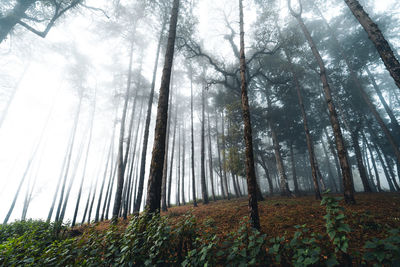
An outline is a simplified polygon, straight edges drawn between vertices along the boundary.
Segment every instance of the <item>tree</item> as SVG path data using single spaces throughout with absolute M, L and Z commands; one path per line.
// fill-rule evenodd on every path
M 353 14 L 362 26 L 367 33 L 369 38 L 374 44 L 381 58 L 390 74 L 393 78 L 398 88 L 400 89 L 400 64 L 398 60 L 395 56 L 389 44 L 386 40 L 382 33 L 377 24 L 375 24 L 357 0 L 344 0 L 344 1 L 350 9 Z
M 205 166 L 205 91 L 205 86 L 202 87 L 201 98 L 201 107 L 202 105 L 201 116 L 201 187 L 203 202 L 203 204 L 207 204 L 209 203 L 206 182 L 206 178 L 205 171 L 206 173 Z
M 170 83 L 171 71 L 173 62 L 175 43 L 176 32 L 179 9 L 179 0 L 174 0 L 171 14 L 167 46 L 165 54 L 165 59 L 159 95 L 159 100 L 158 104 L 155 134 L 155 138 L 153 147 L 152 156 L 148 186 L 146 205 L 147 212 L 154 213 L 160 210 L 161 193 L 162 173 L 165 152 L 166 132 L 168 112 L 168 100 Z
M 320 76 L 323 87 L 326 102 L 328 106 L 329 116 L 334 134 L 335 138 L 336 146 L 341 167 L 344 187 L 344 194 L 345 202 L 349 204 L 355 204 L 354 193 L 354 189 L 353 182 L 351 174 L 351 169 L 349 163 L 345 144 L 343 138 L 341 127 L 338 118 L 335 106 L 332 100 L 331 90 L 329 85 L 325 66 L 322 57 L 317 49 L 313 40 L 310 33 L 305 25 L 301 16 L 302 8 L 301 1 L 299 1 L 300 11 L 297 13 L 292 9 L 291 4 L 291 0 L 288 0 L 288 5 L 291 15 L 296 19 L 304 34 L 316 60 L 318 64 L 320 71 Z
M 83 0 L 57 0 L 51 1 L 39 0 L 17 0 L 16 2 L 9 12 L 0 18 L 0 44 L 7 36 L 17 24 L 18 24 L 35 34 L 43 38 L 45 38 L 48 33 L 54 25 L 57 20 L 69 10 L 78 7 L 79 5 L 98 10 L 100 9 L 89 7 L 83 4 Z M 38 30 L 31 24 L 44 24 L 46 28 L 42 31 Z M 50 12 L 46 10 L 51 10 Z M 45 10 L 43 13 L 42 10 Z
M 253 146 L 252 133 L 250 117 L 250 111 L 248 98 L 247 94 L 246 71 L 246 65 L 244 39 L 243 5 L 241 0 L 239 0 L 239 8 L 240 30 L 240 66 L 241 88 L 241 99 L 243 116 L 244 128 L 244 138 L 246 146 L 246 174 L 248 190 L 248 195 L 250 219 L 252 227 L 253 227 L 259 230 L 260 226 L 258 210 L 257 195 L 257 183 L 255 173 L 254 161 Z

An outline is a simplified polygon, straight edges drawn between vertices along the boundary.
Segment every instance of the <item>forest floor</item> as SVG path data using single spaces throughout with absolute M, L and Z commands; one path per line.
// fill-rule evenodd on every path
M 365 243 L 375 237 L 380 238 L 384 238 L 386 234 L 385 227 L 396 228 L 400 228 L 400 194 L 396 193 L 373 193 L 369 194 L 361 193 L 356 195 L 356 205 L 345 205 L 344 200 L 340 201 L 340 205 L 344 208 L 345 222 L 351 227 L 349 249 L 355 251 L 363 252 L 363 247 Z M 274 196 L 272 197 L 266 197 L 264 201 L 259 202 L 259 211 L 261 228 L 261 232 L 266 234 L 270 237 L 284 236 L 291 237 L 298 230 L 293 226 L 306 224 L 310 231 L 319 233 L 326 232 L 324 215 L 326 214 L 325 207 L 320 205 L 320 200 L 315 200 L 314 196 L 306 196 L 291 198 Z M 178 217 L 190 211 L 200 223 L 212 217 L 222 235 L 237 230 L 243 217 L 248 215 L 248 202 L 246 197 L 237 199 L 212 201 L 206 205 L 200 204 L 195 208 L 191 205 L 172 207 L 166 212 L 161 214 L 173 217 Z
M 351 231 L 348 236 L 350 241 L 349 246 L 349 251 L 363 253 L 365 249 L 363 247 L 367 241 L 373 238 L 383 238 L 387 237 L 387 228 L 400 228 L 400 194 L 396 193 L 370 193 L 372 194 L 358 193 L 356 196 L 357 205 L 346 205 L 342 199 L 339 204 L 344 208 L 345 219 L 345 223 L 349 224 Z M 320 205 L 320 200 L 315 200 L 314 196 L 304 196 L 291 198 L 276 196 L 266 197 L 264 201 L 259 202 L 259 210 L 261 229 L 261 233 L 266 233 L 268 238 L 285 236 L 289 240 L 297 230 L 296 225 L 306 225 L 311 232 L 320 233 L 326 232 L 325 220 L 323 217 L 326 213 L 325 207 Z M 168 216 L 173 223 L 178 222 L 183 215 L 189 212 L 195 216 L 198 227 L 203 228 L 200 232 L 208 232 L 203 223 L 211 219 L 218 228 L 218 235 L 223 238 L 229 233 L 237 231 L 240 226 L 240 222 L 248 215 L 248 206 L 247 198 L 234 198 L 230 200 L 219 200 L 215 202 L 211 200 L 209 204 L 204 205 L 200 202 L 195 209 L 192 204 L 172 207 L 166 212 L 160 213 L 164 216 Z M 101 222 L 97 227 L 99 230 L 108 228 L 109 222 Z M 122 227 L 127 225 L 128 221 L 119 221 Z M 333 195 L 340 197 L 342 195 Z

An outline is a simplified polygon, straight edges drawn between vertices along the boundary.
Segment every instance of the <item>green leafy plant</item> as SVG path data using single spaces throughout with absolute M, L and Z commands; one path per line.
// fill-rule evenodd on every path
M 375 266 L 383 266 L 381 265 L 390 266 L 400 266 L 400 231 L 397 229 L 392 229 L 388 231 L 389 237 L 382 239 L 374 238 L 370 241 L 367 241 L 364 247 L 367 251 L 363 255 L 363 260 L 371 264 L 371 262 Z

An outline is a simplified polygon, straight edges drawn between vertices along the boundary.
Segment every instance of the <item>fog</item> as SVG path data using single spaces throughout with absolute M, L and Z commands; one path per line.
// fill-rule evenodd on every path
M 8 222 L 26 218 L 47 219 L 53 202 L 55 207 L 50 220 L 55 220 L 57 208 L 66 205 L 63 222 L 72 221 L 80 195 L 77 223 L 95 219 L 96 208 L 102 213 L 110 203 L 107 218 L 111 218 L 116 193 L 121 132 L 124 156 L 126 160 L 124 179 L 124 196 L 129 199 L 128 213 L 132 213 L 137 194 L 145 124 L 162 21 L 169 22 L 172 1 L 88 1 L 81 1 L 59 17 L 44 38 L 17 23 L 0 42 L 0 201 L 0 221 L 11 211 Z M 245 146 L 240 105 L 239 60 L 239 13 L 236 1 L 181 0 L 170 89 L 168 150 L 166 174 L 170 183 L 170 205 L 192 200 L 191 111 L 191 87 L 193 88 L 194 166 L 197 199 L 203 198 L 201 152 L 205 150 L 205 189 L 209 197 L 224 197 L 226 189 L 232 195 L 246 195 Z M 248 69 L 248 84 L 257 180 L 263 194 L 279 194 L 282 190 L 282 176 L 271 129 L 276 131 L 288 186 L 291 191 L 313 192 L 310 164 L 300 109 L 284 50 L 288 50 L 302 86 L 305 107 L 320 173 L 320 187 L 336 192 L 341 192 L 342 175 L 337 163 L 333 134 L 318 72 L 318 66 L 300 28 L 287 9 L 287 1 L 245 1 L 244 6 L 245 44 Z M 315 10 L 314 2 L 334 30 L 366 93 L 399 149 L 400 92 L 365 32 L 343 1 L 322 1 L 302 0 L 303 18 L 325 62 L 347 149 L 355 191 L 365 191 L 353 140 L 358 140 L 364 169 L 372 190 L 398 191 L 400 165 L 386 132 L 378 123 L 351 81 L 349 71 L 323 21 Z M 400 50 L 399 25 L 400 7 L 396 0 L 374 1 L 359 1 L 380 28 L 399 60 Z M 169 28 L 167 23 L 163 32 L 150 120 L 141 210 L 145 207 L 153 145 L 157 107 Z M 33 1 L 21 21 L 41 31 L 48 25 L 54 11 L 42 1 Z M 0 30 L 4 31 L 8 23 L 5 19 L 21 1 L 4 0 L 0 4 Z M 366 68 L 370 71 L 396 121 L 392 119 L 377 93 Z M 201 144 L 202 122 L 205 128 L 203 149 Z M 205 99 L 205 116 L 202 115 L 202 92 Z M 121 128 L 125 103 L 126 109 L 123 132 Z M 88 203 L 92 207 L 91 214 L 84 212 Z M 67 5 L 75 1 L 55 1 Z M 214 166 L 210 174 L 209 163 Z M 222 179 L 227 175 L 227 185 Z

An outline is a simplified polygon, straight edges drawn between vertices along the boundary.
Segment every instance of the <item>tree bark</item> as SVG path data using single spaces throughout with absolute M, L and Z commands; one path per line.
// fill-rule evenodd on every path
M 149 130 L 151 118 L 151 112 L 153 103 L 155 87 L 156 77 L 158 65 L 160 51 L 162 40 L 163 33 L 167 24 L 163 23 L 162 28 L 160 31 L 160 35 L 158 41 L 156 56 L 153 72 L 151 87 L 147 107 L 146 119 L 144 133 L 142 149 L 141 158 L 139 178 L 139 184 L 137 190 L 137 194 L 134 207 L 134 212 L 138 212 L 140 209 L 143 193 L 144 180 L 146 163 L 147 147 L 148 146 Z
M 279 186 L 280 184 L 280 191 L 282 196 L 291 196 L 291 192 L 289 188 L 288 183 L 287 177 L 285 172 L 283 160 L 281 155 L 279 141 L 278 141 L 276 132 L 273 125 L 272 126 L 272 122 L 270 122 L 271 136 L 273 141 L 273 145 L 276 162 L 279 175 L 280 179 Z
M 146 204 L 146 208 L 151 214 L 160 210 L 161 194 L 162 171 L 164 160 L 166 136 L 166 125 L 168 114 L 168 101 L 170 81 L 171 71 L 173 61 L 175 41 L 179 9 L 179 0 L 174 0 L 171 15 L 169 33 L 164 65 L 160 88 L 156 122 L 155 137 L 153 148 L 148 185 Z
M 331 90 L 329 85 L 325 67 L 323 60 L 319 52 L 316 47 L 312 38 L 301 17 L 301 13 L 295 13 L 292 9 L 290 4 L 290 0 L 288 0 L 288 4 L 291 14 L 295 17 L 303 32 L 318 64 L 320 71 L 320 75 L 321 81 L 323 85 L 323 89 L 325 94 L 325 99 L 328 105 L 329 115 L 331 123 L 335 138 L 336 146 L 341 167 L 343 180 L 344 190 L 344 199 L 347 204 L 355 204 L 353 180 L 352 181 L 351 170 L 347 155 L 346 147 L 343 139 L 341 127 L 338 118 L 335 106 L 332 100 Z
M 360 175 L 361 180 L 364 188 L 364 192 L 370 192 L 372 191 L 370 186 L 368 182 L 368 179 L 364 164 L 363 164 L 362 160 L 361 149 L 360 149 L 358 137 L 359 137 L 358 130 L 357 130 L 350 136 L 352 136 L 352 140 L 355 152 L 358 168 Z
M 161 210 L 163 211 L 167 211 L 167 189 L 168 167 L 168 157 L 170 129 L 171 125 L 172 110 L 171 105 L 172 107 L 172 98 L 173 90 L 172 92 L 173 84 L 173 80 L 171 77 L 171 92 L 169 96 L 169 100 L 170 106 L 169 108 L 171 112 L 170 111 L 170 116 L 168 116 L 167 127 L 166 140 L 166 144 L 163 167 L 162 181 L 161 190 Z M 173 143 L 171 153 L 171 162 L 170 173 L 172 173 L 173 159 L 174 152 L 175 134 L 177 120 L 176 119 L 177 113 L 178 113 L 176 108 L 175 110 L 174 131 L 173 139 Z M 169 186 L 171 181 L 172 177 L 170 174 L 170 179 Z M 169 193 L 170 193 L 170 187 L 168 186 Z M 177 105 L 177 103 L 174 104 Z
M 211 183 L 211 189 L 213 200 L 214 201 L 216 201 L 214 184 L 213 167 L 212 151 L 211 138 L 211 136 L 210 123 L 209 108 L 207 112 L 208 136 L 208 146 L 209 164 L 209 175 Z
M 192 188 L 193 206 L 196 207 L 197 207 L 196 195 L 195 178 L 195 173 L 194 154 L 194 133 L 193 114 L 193 76 L 192 78 L 193 72 L 191 65 L 190 68 L 190 74 L 191 94 L 191 160 L 192 180 Z
M 221 153 L 218 128 L 218 116 L 215 116 L 216 128 L 215 126 L 216 132 L 217 150 L 218 158 L 219 170 L 220 184 L 220 188 L 222 196 L 225 199 L 227 195 L 225 190 L 227 189 L 224 187 L 223 178 L 223 170 L 221 159 Z M 215 113 L 217 113 L 216 111 Z
M 129 55 L 129 63 L 128 72 L 127 85 L 125 97 L 123 110 L 122 111 L 122 115 L 120 129 L 120 133 L 118 147 L 118 155 L 117 159 L 118 161 L 117 184 L 117 188 L 115 196 L 114 205 L 112 214 L 112 218 L 113 224 L 117 222 L 118 217 L 122 203 L 122 197 L 124 182 L 124 177 L 126 164 L 124 158 L 124 144 L 123 146 L 125 131 L 125 124 L 129 98 L 130 94 L 130 90 L 132 75 L 132 70 L 133 52 L 134 44 L 132 40 Z
M 297 178 L 295 164 L 293 148 L 293 144 L 291 142 L 290 145 L 290 149 L 291 163 L 292 173 L 294 184 L 294 190 L 295 194 L 298 194 L 299 192 L 299 188 Z
M 400 89 L 400 64 L 398 60 L 395 56 L 389 44 L 386 40 L 379 28 L 372 20 L 369 16 L 364 10 L 357 0 L 344 0 L 344 1 L 350 9 L 353 14 L 362 26 L 367 33 L 369 38 L 374 44 L 383 62 L 390 74 L 393 78 L 398 88 Z
M 260 230 L 260 224 L 258 211 L 257 194 L 257 185 L 255 173 L 254 159 L 253 148 L 252 131 L 251 124 L 249 103 L 247 93 L 246 70 L 246 65 L 244 39 L 243 5 L 241 0 L 239 0 L 239 8 L 240 30 L 240 66 L 241 88 L 241 100 L 243 117 L 244 127 L 244 139 L 246 146 L 245 153 L 246 157 L 245 161 L 246 169 L 246 173 L 248 192 L 248 204 L 250 219 L 251 226 L 256 229 Z
M 201 96 L 201 105 L 202 109 L 201 114 L 202 119 L 201 120 L 201 188 L 202 194 L 203 204 L 207 204 L 209 203 L 208 196 L 208 192 L 206 184 L 205 163 L 205 92 L 204 94 L 205 89 L 203 85 Z
M 182 139 L 183 137 L 182 144 L 182 180 L 181 187 L 182 197 L 182 201 L 183 205 L 186 205 L 185 195 L 184 184 L 185 186 L 184 180 L 185 182 L 185 123 L 183 119 L 183 127 L 182 132 L 183 130 Z

